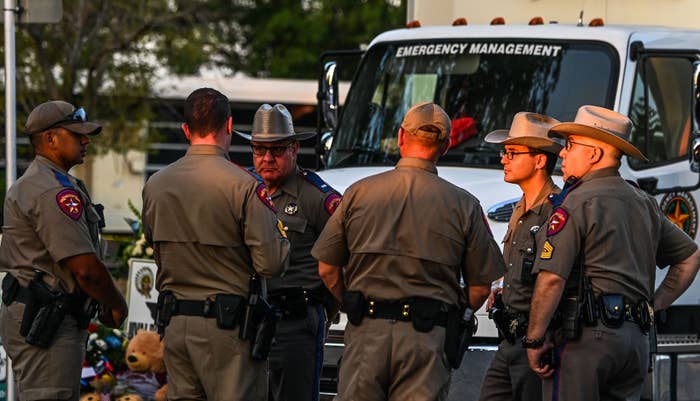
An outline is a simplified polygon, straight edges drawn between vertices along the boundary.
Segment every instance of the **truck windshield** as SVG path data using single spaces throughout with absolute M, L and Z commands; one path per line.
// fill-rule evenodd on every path
M 585 104 L 612 107 L 619 69 L 617 54 L 611 46 L 598 42 L 504 40 L 471 40 L 467 41 L 453 41 L 380 43 L 369 49 L 357 74 L 345 102 L 343 113 L 327 159 L 327 167 L 378 166 L 392 166 L 398 159 L 397 131 L 407 110 L 416 102 L 431 101 L 441 105 L 451 118 L 450 149 L 440 160 L 440 165 L 500 168 L 499 146 L 483 142 L 485 135 L 494 130 L 509 127 L 514 114 L 520 111 L 540 112 L 564 121 L 572 121 L 579 106 Z

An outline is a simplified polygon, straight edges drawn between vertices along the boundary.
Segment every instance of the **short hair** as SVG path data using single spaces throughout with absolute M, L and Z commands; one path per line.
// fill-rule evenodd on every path
M 217 131 L 223 127 L 231 115 L 231 108 L 228 98 L 220 92 L 211 88 L 201 88 L 192 92 L 187 98 L 185 102 L 184 111 L 185 122 L 189 128 L 190 132 L 202 136 L 208 133 Z
M 551 176 L 553 174 L 555 167 L 557 163 L 558 155 L 554 153 L 548 152 L 544 152 L 544 154 L 547 158 L 545 168 L 546 173 Z

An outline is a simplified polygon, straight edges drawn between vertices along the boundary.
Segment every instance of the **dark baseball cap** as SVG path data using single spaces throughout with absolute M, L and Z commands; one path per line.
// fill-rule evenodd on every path
M 102 129 L 101 125 L 87 121 L 87 115 L 85 111 L 82 107 L 77 109 L 71 104 L 64 101 L 57 100 L 43 103 L 34 108 L 28 117 L 24 130 L 25 134 L 30 135 L 42 132 L 52 128 L 61 127 L 78 134 L 93 135 L 99 134 Z
M 449 137 L 451 127 L 451 123 L 449 117 L 446 113 L 439 105 L 429 102 L 424 102 L 415 105 L 408 110 L 401 125 L 403 129 L 414 135 L 426 137 L 432 137 L 439 142 Z

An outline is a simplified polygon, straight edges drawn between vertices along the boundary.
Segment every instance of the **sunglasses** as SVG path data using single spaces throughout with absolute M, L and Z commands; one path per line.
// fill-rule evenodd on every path
M 58 126 L 64 124 L 74 122 L 87 122 L 87 114 L 83 107 L 79 107 L 62 119 L 54 123 L 49 126 L 36 132 L 42 132 Z
M 259 156 L 265 156 L 269 150 L 273 157 L 281 157 L 285 153 L 287 149 L 293 147 L 294 143 L 290 143 L 285 145 L 279 146 L 271 146 L 255 145 L 251 145 L 251 148 L 254 155 Z

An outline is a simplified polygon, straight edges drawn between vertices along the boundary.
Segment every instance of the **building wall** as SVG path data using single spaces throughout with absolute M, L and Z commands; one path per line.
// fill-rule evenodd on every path
M 489 24 L 494 17 L 504 17 L 507 24 L 526 24 L 532 17 L 541 16 L 546 22 L 555 21 L 559 23 L 574 24 L 578 23 L 580 10 L 584 10 L 583 23 L 587 24 L 593 18 L 603 18 L 606 24 L 634 24 L 668 26 L 698 29 L 700 25 L 698 18 L 700 14 L 700 1 L 694 0 L 501 0 L 489 2 L 473 0 L 409 0 L 407 20 L 419 19 L 423 25 L 449 25 L 456 17 L 465 17 L 469 24 Z

